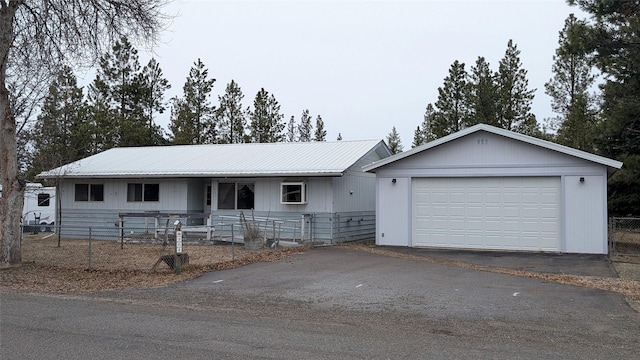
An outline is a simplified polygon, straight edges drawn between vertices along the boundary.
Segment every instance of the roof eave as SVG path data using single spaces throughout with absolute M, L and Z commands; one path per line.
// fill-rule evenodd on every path
M 65 179 L 121 179 L 144 178 L 152 178 L 156 179 L 169 178 L 261 178 L 284 177 L 340 177 L 344 175 L 344 171 L 333 171 L 329 172 L 292 172 L 270 173 L 212 173 L 208 174 L 204 173 L 171 173 L 155 174 L 141 173 L 137 174 L 133 173 L 129 174 L 102 174 L 98 173 L 88 174 L 68 174 L 63 176 L 43 175 L 38 175 L 39 178 L 46 179 L 52 179 L 56 178 Z
M 478 124 L 420 146 L 411 149 L 405 152 L 397 154 L 364 167 L 362 171 L 369 172 L 375 172 L 374 170 L 384 166 L 415 154 L 454 140 L 479 131 L 486 131 L 491 133 L 545 148 L 550 150 L 559 152 L 593 162 L 606 166 L 611 170 L 610 174 L 621 168 L 623 164 L 622 162 L 561 145 L 537 138 L 484 124 Z

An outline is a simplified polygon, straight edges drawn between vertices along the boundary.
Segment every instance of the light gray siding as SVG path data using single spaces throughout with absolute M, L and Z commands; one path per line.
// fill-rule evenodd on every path
M 332 197 L 332 177 L 312 178 L 301 177 L 299 178 L 267 178 L 249 179 L 245 178 L 233 179 L 212 179 L 212 211 L 217 211 L 218 191 L 218 183 L 222 182 L 229 183 L 254 183 L 254 205 L 256 211 L 289 212 L 293 212 L 299 214 L 303 213 L 322 212 L 333 212 Z M 307 181 L 308 202 L 305 204 L 282 204 L 280 197 L 280 184 L 285 181 Z
M 378 178 L 377 189 L 376 228 L 376 237 L 379 239 L 378 244 L 398 246 L 411 246 L 411 241 L 410 232 L 411 222 L 406 220 L 411 218 L 411 181 L 407 178 Z
M 255 201 L 255 206 L 257 211 L 291 212 L 298 213 L 329 212 L 333 212 L 332 197 L 332 177 L 314 178 L 299 177 L 301 178 L 269 178 L 256 180 Z M 291 204 L 282 204 L 280 197 L 280 184 L 284 181 L 307 181 L 308 204 L 301 204 L 297 205 Z
M 182 212 L 188 210 L 188 201 L 189 203 L 187 179 L 155 179 L 151 180 L 139 179 L 95 179 L 84 181 L 79 179 L 71 181 L 63 181 L 60 187 L 61 191 L 62 209 L 72 208 L 80 210 L 84 209 L 89 210 L 97 208 L 108 210 L 128 211 L 132 212 L 137 211 L 167 211 L 170 209 L 181 209 Z M 127 202 L 127 183 L 155 183 L 159 184 L 159 201 L 155 202 Z M 75 201 L 75 184 L 104 184 L 104 201 Z
M 607 227 L 606 170 L 602 168 L 603 175 L 583 176 L 584 182 L 580 181 L 581 176 L 565 176 L 563 180 L 564 194 L 563 193 L 564 205 L 565 243 L 563 251 L 569 253 L 591 253 L 604 254 L 608 253 L 607 242 L 602 240 L 607 238 Z
M 110 232 L 111 226 L 117 232 L 115 225 L 119 220 L 118 213 L 123 212 L 147 212 L 151 214 L 155 212 L 184 213 L 189 211 L 188 206 L 189 198 L 188 193 L 189 187 L 187 179 L 155 179 L 151 180 L 139 179 L 94 179 L 87 181 L 79 180 L 63 181 L 60 186 L 61 206 L 62 216 L 60 222 L 61 228 L 74 229 L 96 229 L 100 228 Z M 159 183 L 159 201 L 147 202 L 127 202 L 127 187 L 128 183 Z M 104 201 L 75 201 L 75 183 L 82 184 L 104 184 Z M 126 218 L 127 226 L 134 227 L 142 227 L 153 226 L 149 219 L 139 218 Z
M 374 212 L 376 204 L 375 200 L 376 184 L 376 175 L 371 173 L 363 172 L 362 168 L 390 155 L 389 149 L 381 145 L 375 147 L 348 169 L 342 177 L 337 177 L 333 179 L 333 191 L 332 195 L 333 201 L 333 208 L 335 212 L 356 212 L 361 211 Z
M 477 174 L 499 176 L 552 176 L 560 174 L 600 174 L 601 165 L 585 160 L 530 144 L 517 141 L 486 132 L 478 132 L 414 155 L 396 162 L 392 163 L 376 171 L 381 176 L 392 177 L 403 176 L 407 177 L 428 176 L 452 177 L 457 176 L 473 176 Z
M 270 238 L 275 227 L 280 239 L 286 240 L 291 239 L 319 242 L 327 244 L 366 239 L 373 239 L 375 235 L 375 211 L 361 211 L 334 213 L 322 212 L 308 213 L 253 211 L 244 211 L 245 218 L 249 221 L 256 220 L 261 230 Z M 212 213 L 212 223 L 217 234 L 224 234 L 229 235 L 231 226 L 235 226 L 234 231 L 241 231 L 239 216 L 241 211 L 237 210 L 219 210 Z
M 282 230 L 282 237 L 299 239 L 302 223 L 304 222 L 306 239 L 311 238 L 315 241 L 330 243 L 363 239 L 373 239 L 375 235 L 375 175 L 351 172 L 343 177 L 299 178 L 277 178 L 255 179 L 255 211 L 244 210 L 246 218 L 252 215 L 262 220 L 267 219 L 287 222 L 287 229 Z M 280 184 L 284 181 L 307 181 L 308 203 L 298 205 L 282 204 L 280 200 Z M 240 210 L 216 210 L 214 204 L 212 212 L 212 224 L 227 227 L 239 214 Z M 246 179 L 236 181 L 248 181 Z M 231 182 L 235 180 L 223 180 Z
M 333 232 L 333 242 L 336 243 L 359 240 L 369 240 L 375 238 L 376 215 L 375 211 L 354 211 L 352 212 L 344 212 L 335 214 L 333 223 L 334 227 Z
M 344 176 L 333 179 L 333 192 L 331 196 L 334 202 L 333 208 L 337 212 L 366 211 L 375 211 L 375 174 L 368 174 L 353 171 L 348 173 Z
M 376 169 L 377 181 L 377 223 L 376 242 L 381 245 L 397 245 L 410 246 L 412 242 L 410 232 L 413 215 L 410 210 L 413 196 L 410 185 L 416 178 L 495 177 L 561 177 L 560 221 L 561 251 L 568 253 L 588 253 L 607 254 L 606 203 L 607 166 L 589 160 L 485 131 L 478 131 L 390 163 Z M 395 177 L 396 182 L 394 187 L 391 182 Z
M 218 227 L 237 221 L 240 210 L 217 210 L 218 182 L 253 183 L 255 187 L 254 210 L 243 210 L 246 217 L 255 216 L 259 218 L 286 222 L 290 228 L 281 230 L 283 237 L 299 239 L 302 223 L 305 223 L 306 237 L 325 243 L 374 238 L 375 232 L 375 178 L 373 174 L 352 172 L 342 177 L 283 178 L 191 179 L 156 179 L 152 181 L 160 185 L 159 202 L 127 202 L 127 183 L 151 182 L 143 179 L 113 179 L 85 181 L 79 180 L 62 182 L 62 219 L 61 226 L 75 233 L 66 232 L 65 236 L 87 236 L 89 227 L 94 233 L 103 232 L 106 237 L 118 237 L 119 228 L 115 225 L 120 221 L 118 214 L 123 212 L 140 213 L 148 212 L 150 217 L 125 217 L 124 233 L 145 231 L 152 232 L 155 225 L 153 213 L 207 213 L 211 218 L 211 224 Z M 282 204 L 280 200 L 280 184 L 284 181 L 307 181 L 308 203 L 298 205 Z M 104 185 L 104 201 L 74 202 L 74 183 L 92 183 Z M 180 219 L 187 225 L 202 225 L 206 219 Z M 206 205 L 206 188 L 210 183 L 212 187 L 210 211 Z M 165 226 L 164 218 L 159 226 Z

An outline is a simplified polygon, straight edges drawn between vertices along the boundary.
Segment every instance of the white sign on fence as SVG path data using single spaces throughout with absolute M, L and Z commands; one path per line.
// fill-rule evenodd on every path
M 180 254 L 181 252 L 182 254 L 182 231 L 179 230 L 175 232 L 176 240 L 176 253 Z

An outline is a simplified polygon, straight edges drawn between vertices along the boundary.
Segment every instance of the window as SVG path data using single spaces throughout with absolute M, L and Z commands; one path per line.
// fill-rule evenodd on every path
M 50 206 L 50 195 L 47 193 L 40 193 L 39 192 L 38 197 L 37 205 L 41 207 L 46 207 Z
M 143 202 L 159 201 L 159 184 L 129 183 L 127 189 L 127 202 Z
M 75 201 L 104 201 L 104 184 L 75 184 Z
M 284 204 L 307 204 L 307 182 L 282 182 L 280 187 L 281 203 Z
M 218 209 L 254 209 L 254 183 L 218 183 Z
M 254 184 L 237 184 L 237 209 L 254 209 Z

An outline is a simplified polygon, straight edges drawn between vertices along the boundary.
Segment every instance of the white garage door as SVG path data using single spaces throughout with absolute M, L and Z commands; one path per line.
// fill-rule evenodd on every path
M 561 251 L 560 222 L 560 177 L 487 177 L 485 178 L 418 178 L 412 180 L 412 245 L 416 246 L 473 249 L 494 249 L 536 251 Z

